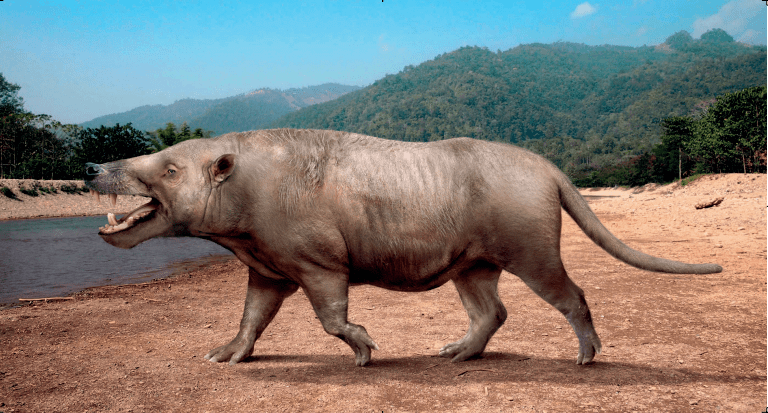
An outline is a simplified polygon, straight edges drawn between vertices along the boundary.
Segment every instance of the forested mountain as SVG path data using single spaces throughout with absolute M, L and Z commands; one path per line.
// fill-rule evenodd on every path
M 346 93 L 360 89 L 356 86 L 349 86 L 331 83 L 322 85 L 284 90 L 264 89 L 222 99 L 183 99 L 168 105 L 150 105 L 142 106 L 126 112 L 99 117 L 80 125 L 84 127 L 98 128 L 103 125 L 110 127 L 116 124 L 132 124 L 135 128 L 148 131 L 162 128 L 168 123 L 181 124 L 185 122 L 193 129 L 199 128 L 212 131 L 216 134 L 262 128 L 284 115 L 300 108 L 332 100 Z
M 273 127 L 319 128 L 352 131 L 386 138 L 413 141 L 425 141 L 461 136 L 516 143 L 544 154 L 565 170 L 585 164 L 610 164 L 647 151 L 659 141 L 661 120 L 668 117 L 690 115 L 705 108 L 719 95 L 766 83 L 766 48 L 737 43 L 724 31 L 716 29 L 695 40 L 685 30 L 669 37 L 663 45 L 642 47 L 592 46 L 570 43 L 530 44 L 495 53 L 484 48 L 465 47 L 416 66 L 405 67 L 400 73 L 386 76 L 367 88 L 350 93 L 336 100 L 296 111 L 273 123 Z

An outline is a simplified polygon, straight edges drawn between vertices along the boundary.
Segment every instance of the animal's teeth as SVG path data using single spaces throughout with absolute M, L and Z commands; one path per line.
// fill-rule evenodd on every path
M 129 227 L 130 225 L 130 223 L 128 222 L 124 222 L 112 228 L 113 232 L 120 231 Z
M 100 203 L 100 195 L 98 191 L 91 189 L 90 188 L 90 193 L 92 196 L 92 197 L 96 199 L 96 201 Z
M 113 193 L 112 193 L 110 194 L 109 195 L 110 201 L 113 207 L 114 206 L 115 206 L 117 201 L 118 195 Z
M 109 224 L 113 226 L 117 226 L 118 224 L 118 223 L 114 214 L 110 212 L 107 216 Z

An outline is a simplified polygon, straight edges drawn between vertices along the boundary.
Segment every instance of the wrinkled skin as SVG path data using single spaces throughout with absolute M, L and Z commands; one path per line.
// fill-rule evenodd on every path
M 590 362 L 602 348 L 582 291 L 567 275 L 560 257 L 561 207 L 567 211 L 590 238 L 615 257 L 636 267 L 652 271 L 679 273 L 710 273 L 722 271 L 716 264 L 687 264 L 658 258 L 630 249 L 605 229 L 566 177 L 545 159 L 514 146 L 462 138 L 429 143 L 406 143 L 338 132 L 303 130 L 274 130 L 227 134 L 216 138 L 186 141 L 154 154 L 101 165 L 88 164 L 87 186 L 103 194 L 141 195 L 153 198 L 150 203 L 100 229 L 105 242 L 127 249 L 156 236 L 193 236 L 211 240 L 232 251 L 250 270 L 244 312 L 238 333 L 232 341 L 207 353 L 208 361 L 238 363 L 250 355 L 256 341 L 278 311 L 284 299 L 302 287 L 327 333 L 342 339 L 353 349 L 357 366 L 366 365 L 377 346 L 363 327 L 347 321 L 349 285 L 368 284 L 399 291 L 427 291 L 452 280 L 470 319 L 469 329 L 462 339 L 444 346 L 438 354 L 458 362 L 481 354 L 494 333 L 503 325 L 507 314 L 496 290 L 502 269 L 520 277 L 537 294 L 564 314 L 579 340 L 578 365 Z

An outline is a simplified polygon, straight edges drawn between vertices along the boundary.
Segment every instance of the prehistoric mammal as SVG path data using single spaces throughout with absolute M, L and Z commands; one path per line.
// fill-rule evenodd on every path
M 208 352 L 206 360 L 236 364 L 251 354 L 255 341 L 277 313 L 284 299 L 302 287 L 327 333 L 343 339 L 354 351 L 357 366 L 366 365 L 377 346 L 363 327 L 347 321 L 348 285 L 369 284 L 397 291 L 425 291 L 453 281 L 471 321 L 466 337 L 444 346 L 438 354 L 458 362 L 482 353 L 488 341 L 508 316 L 496 290 L 502 269 L 518 276 L 537 294 L 564 314 L 579 339 L 578 365 L 590 362 L 601 347 L 583 292 L 567 275 L 560 257 L 561 206 L 590 238 L 617 259 L 644 270 L 672 273 L 716 273 L 723 269 L 717 264 L 687 264 L 655 257 L 633 250 L 614 237 L 600 222 L 566 176 L 544 158 L 514 146 L 464 138 L 427 143 L 407 143 L 342 132 L 280 129 L 227 134 L 216 138 L 185 141 L 154 154 L 103 164 L 87 164 L 87 186 L 100 193 L 148 196 L 152 201 L 117 220 L 112 214 L 99 234 L 106 242 L 128 249 L 155 236 L 193 236 L 208 239 L 230 249 L 250 270 L 244 313 L 237 336 L 229 343 Z

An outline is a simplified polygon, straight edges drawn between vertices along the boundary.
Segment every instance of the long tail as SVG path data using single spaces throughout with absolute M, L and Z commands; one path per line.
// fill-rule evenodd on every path
M 560 199 L 563 209 L 567 212 L 590 239 L 614 257 L 632 266 L 649 271 L 669 273 L 692 274 L 703 274 L 718 273 L 722 271 L 722 266 L 715 264 L 691 264 L 655 257 L 630 248 L 606 229 L 593 212 L 586 201 L 565 175 L 558 174 L 558 184 L 560 191 Z

